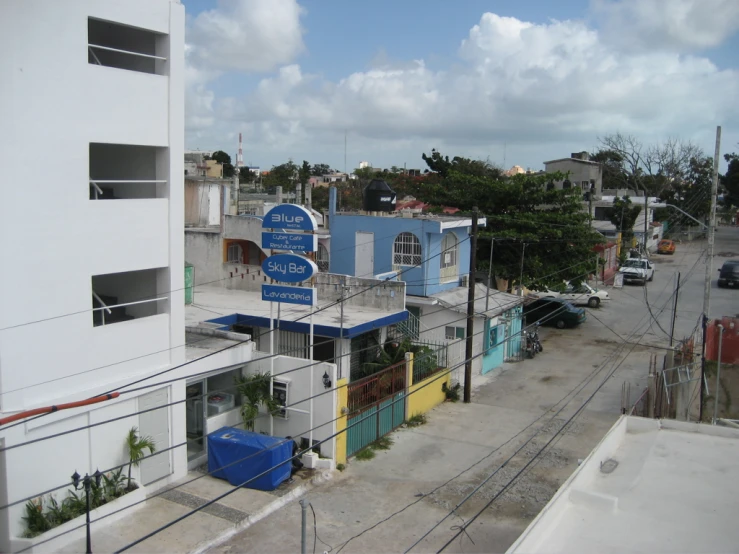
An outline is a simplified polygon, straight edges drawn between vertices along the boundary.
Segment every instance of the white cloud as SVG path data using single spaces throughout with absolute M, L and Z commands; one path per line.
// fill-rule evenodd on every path
M 739 72 L 719 69 L 706 57 L 686 56 L 672 50 L 622 51 L 582 21 L 554 21 L 539 25 L 486 12 L 459 48 L 460 65 L 446 71 L 432 71 L 423 61 L 374 67 L 332 82 L 303 72 L 298 64 L 285 65 L 274 75 L 263 79 L 248 95 L 220 101 L 227 109 L 229 130 L 237 125 L 248 130 L 244 139 L 272 162 L 278 163 L 290 157 L 318 155 L 317 161 L 341 158 L 344 129 L 349 131 L 353 144 L 361 144 L 360 158 L 373 157 L 373 151 L 390 165 L 409 159 L 417 160 L 423 150 L 448 145 L 451 154 L 482 156 L 507 141 L 510 152 L 526 152 L 532 159 L 515 159 L 517 163 L 538 167 L 542 159 L 594 146 L 598 135 L 618 131 L 637 134 L 646 141 L 670 135 L 693 139 L 718 122 L 739 124 L 739 108 L 734 100 L 739 94 Z M 214 138 L 220 128 L 217 123 L 212 130 Z
M 672 49 L 680 51 L 689 51 L 714 47 L 720 44 L 729 36 L 739 29 L 739 2 L 735 0 L 666 0 L 594 0 L 593 5 L 595 14 L 603 23 L 609 38 L 623 47 L 638 49 L 643 48 Z
M 217 9 L 202 12 L 189 22 L 187 33 L 187 40 L 189 48 L 188 59 L 191 64 L 202 69 L 218 70 L 255 71 L 259 72 L 272 70 L 276 67 L 290 62 L 304 50 L 300 20 L 302 9 L 295 0 L 219 0 Z

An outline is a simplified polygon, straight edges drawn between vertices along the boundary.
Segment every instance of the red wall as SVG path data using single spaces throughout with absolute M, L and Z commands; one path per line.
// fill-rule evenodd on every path
M 721 358 L 722 363 L 735 364 L 739 364 L 739 318 L 735 318 L 724 316 L 723 318 L 709 321 L 707 329 L 706 340 L 706 360 L 718 361 L 719 332 L 718 323 L 724 326 Z

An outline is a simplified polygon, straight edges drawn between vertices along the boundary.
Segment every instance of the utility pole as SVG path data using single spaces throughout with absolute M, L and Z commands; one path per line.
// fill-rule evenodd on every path
M 649 225 L 648 208 L 648 194 L 646 186 L 644 186 L 644 196 L 645 194 L 644 203 L 644 257 L 648 259 L 648 229 Z
M 526 243 L 523 243 L 522 252 L 521 262 L 520 267 L 520 278 L 518 287 L 519 289 L 519 296 L 523 297 L 523 282 L 524 260 Z
M 716 425 L 720 390 L 720 378 L 721 366 L 722 346 L 722 342 L 724 329 L 723 325 L 719 324 L 718 326 L 719 336 L 718 356 L 717 367 L 716 386 L 716 390 L 714 402 L 714 411 L 712 423 L 714 425 Z
M 703 420 L 703 399 L 706 392 L 705 385 L 706 340 L 708 319 L 710 308 L 710 295 L 713 265 L 716 217 L 717 194 L 721 133 L 721 126 L 717 126 L 716 133 L 715 152 L 713 162 L 713 176 L 711 198 L 711 207 L 708 232 L 708 238 L 706 268 L 704 284 L 703 319 L 703 342 L 702 346 L 700 392 L 699 415 L 699 421 Z
M 491 238 L 491 243 L 490 254 L 488 275 L 487 282 L 487 290 L 486 299 L 485 312 L 487 313 L 489 306 L 489 300 L 491 283 L 492 275 L 492 265 L 494 245 L 494 238 Z
M 467 323 L 465 362 L 464 403 L 471 403 L 471 397 L 472 363 L 473 350 L 474 318 L 475 283 L 476 253 L 478 226 L 478 208 L 474 207 L 472 213 L 472 226 L 470 244 L 471 249 L 468 282 Z
M 675 294 L 671 324 L 670 339 L 669 346 L 672 347 L 674 340 L 674 333 L 676 318 L 676 314 L 677 310 L 679 293 L 680 289 L 680 282 L 681 274 L 682 273 L 678 272 L 677 277 L 677 281 L 675 290 Z
M 301 554 L 307 554 L 307 505 L 305 499 L 300 499 L 299 503 L 301 508 Z

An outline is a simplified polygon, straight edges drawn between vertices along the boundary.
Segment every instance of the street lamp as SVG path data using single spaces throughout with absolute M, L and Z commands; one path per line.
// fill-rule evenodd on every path
M 97 486 L 100 486 L 101 479 L 103 474 L 98 470 L 91 476 L 87 474 L 83 478 L 75 471 L 71 478 L 76 491 L 81 489 L 79 488 L 84 488 L 86 497 L 86 554 L 92 554 L 91 543 L 90 520 L 90 493 L 93 479 Z

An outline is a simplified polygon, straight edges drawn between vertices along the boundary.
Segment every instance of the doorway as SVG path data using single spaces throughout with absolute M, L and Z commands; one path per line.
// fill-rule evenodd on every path
M 374 274 L 374 233 L 371 232 L 357 231 L 355 235 L 355 272 L 353 276 L 363 278 L 371 278 Z
M 169 419 L 169 406 L 167 406 L 169 398 L 169 389 L 165 388 L 140 396 L 138 402 L 139 411 L 152 410 L 139 414 L 139 426 L 140 436 L 149 436 L 154 440 L 157 454 L 142 461 L 140 467 L 140 476 L 142 484 L 146 485 L 163 478 L 171 473 L 170 452 L 167 450 L 170 446 Z M 161 409 L 152 409 L 160 406 Z

